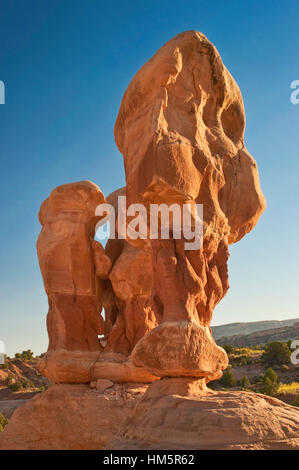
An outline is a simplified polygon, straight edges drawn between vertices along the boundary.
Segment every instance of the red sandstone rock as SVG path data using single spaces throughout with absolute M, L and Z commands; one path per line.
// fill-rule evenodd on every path
M 82 383 L 80 384 L 88 383 L 93 379 L 91 374 L 94 363 L 98 360 L 101 351 L 70 351 L 63 349 L 58 349 L 56 350 L 49 350 L 42 360 L 39 362 L 38 366 L 40 373 L 50 379 L 54 383 Z
M 5 429 L 0 435 L 0 450 L 8 449 L 45 450 L 99 450 L 104 448 L 119 430 L 123 423 L 132 412 L 135 404 L 145 390 L 144 385 L 116 385 L 104 391 L 91 390 L 87 385 L 53 385 L 45 392 L 38 395 L 16 410 Z
M 193 321 L 204 327 L 209 327 L 214 307 L 227 292 L 228 286 L 227 262 L 228 258 L 228 244 L 239 240 L 254 227 L 265 207 L 265 200 L 260 188 L 256 163 L 244 146 L 245 114 L 240 90 L 223 64 L 215 47 L 200 32 L 188 31 L 178 35 L 163 46 L 137 73 L 127 88 L 121 104 L 115 127 L 116 144 L 124 157 L 126 176 L 126 192 L 128 203 L 164 203 L 169 206 L 174 203 L 181 205 L 185 202 L 203 204 L 204 222 L 204 239 L 202 248 L 191 251 L 185 251 L 185 240 L 151 240 L 153 272 L 152 307 L 158 322 Z M 154 331 L 141 340 L 144 353 L 152 349 L 144 345 L 153 339 Z M 151 371 L 151 358 L 146 353 L 142 355 L 142 365 Z M 227 360 L 223 360 L 223 351 L 219 349 L 218 365 L 224 366 Z M 210 364 L 203 366 L 204 358 L 198 357 L 202 369 L 210 370 Z M 156 346 L 155 357 L 162 351 Z M 185 357 L 183 350 L 176 358 Z M 195 373 L 190 368 L 190 376 Z
M 84 352 L 100 352 L 101 348 L 97 336 L 104 333 L 104 321 L 101 315 L 101 293 L 103 286 L 96 274 L 100 272 L 102 278 L 108 277 L 111 263 L 100 244 L 93 240 L 96 222 L 100 219 L 95 217 L 95 210 L 98 205 L 105 202 L 104 197 L 99 188 L 88 180 L 64 185 L 53 190 L 48 199 L 41 206 L 39 217 L 42 228 L 37 244 L 38 257 L 46 291 L 49 299 L 49 309 L 47 320 L 49 339 L 49 352 L 57 350 Z M 59 381 L 86 382 L 86 377 L 83 381 L 79 370 L 77 378 L 64 380 L 60 371 L 55 375 L 60 377 Z M 47 373 L 47 354 L 41 363 L 41 370 L 44 375 L 50 377 Z M 52 372 L 55 367 L 54 363 L 50 360 Z
M 122 432 L 108 444 L 108 449 L 173 449 L 226 450 L 230 449 L 241 450 L 253 449 L 260 450 L 299 449 L 299 410 L 274 398 L 249 392 L 212 392 L 205 387 L 203 380 L 173 378 L 161 380 L 150 385 L 142 399 L 136 406 L 133 416 L 129 418 Z
M 140 367 L 144 367 L 156 376 L 182 376 L 205 377 L 208 381 L 222 376 L 221 371 L 227 367 L 228 363 L 227 355 L 223 349 L 217 346 L 211 335 L 209 328 L 200 325 L 194 321 L 190 322 L 184 321 L 182 322 L 164 322 L 139 341 L 134 349 L 132 353 L 132 358 L 133 364 Z
M 197 449 L 201 450 L 210 449 L 299 449 L 299 410 L 276 399 L 249 392 L 215 392 L 207 389 L 204 379 L 184 378 L 164 378 L 147 387 L 143 384 L 133 384 L 115 385 L 103 391 L 92 390 L 86 385 L 55 385 L 17 409 L 0 436 L 0 450 L 11 449 L 79 450 L 124 449 Z
M 121 383 L 130 382 L 149 383 L 159 379 L 143 367 L 136 367 L 125 355 L 112 353 L 100 352 L 77 351 L 57 350 L 54 351 L 48 351 L 43 361 L 40 361 L 39 368 L 40 372 L 47 377 L 54 383 L 76 383 L 87 384 L 98 379 L 107 379 L 112 381 Z
M 55 385 L 17 409 L 0 437 L 0 449 L 299 449 L 299 410 L 272 398 L 246 392 L 212 392 L 205 383 L 219 377 L 227 364 L 226 354 L 213 340 L 209 326 L 214 308 L 228 290 L 228 244 L 237 242 L 254 227 L 266 205 L 260 188 L 256 163 L 244 146 L 245 114 L 240 90 L 223 64 L 217 50 L 200 32 L 188 31 L 177 36 L 162 47 L 135 75 L 124 96 L 115 127 L 116 142 L 124 156 L 127 185 L 106 198 L 117 209 L 117 196 L 126 194 L 129 203 L 143 202 L 148 209 L 150 203 L 204 204 L 204 240 L 201 248 L 191 251 L 185 250 L 185 240 L 176 240 L 171 231 L 170 240 L 109 240 L 105 249 L 93 239 L 96 223 L 95 208 L 105 200 L 99 188 L 91 182 L 73 183 L 56 188 L 42 205 L 40 213 L 42 228 L 37 247 L 45 288 L 49 298 L 48 330 L 50 341 L 49 350 L 40 366 L 41 372 L 55 382 L 84 383 L 92 385 Z M 105 335 L 102 344 L 107 343 L 104 352 L 97 335 Z M 105 325 L 100 313 L 103 305 L 105 309 Z M 131 381 L 139 384 L 113 384 Z
M 98 379 L 96 382 L 96 389 L 99 391 L 103 391 L 114 386 L 113 382 L 107 379 Z
M 138 341 L 153 328 L 158 324 L 151 307 L 150 300 L 152 285 L 152 269 L 151 252 L 139 248 L 138 244 L 133 245 L 126 240 L 118 239 L 110 239 L 106 246 L 105 251 L 112 263 L 112 268 L 109 275 L 109 279 L 105 284 L 104 290 L 102 294 L 102 299 L 105 310 L 105 335 L 107 339 L 106 351 L 118 352 L 124 354 L 129 355 Z M 125 196 L 125 188 L 121 188 L 108 196 L 105 200 L 114 207 L 116 217 L 118 217 L 118 196 Z M 116 231 L 118 226 L 116 223 Z
M 102 378 L 108 378 L 114 382 L 123 383 L 129 382 L 140 383 L 150 383 L 155 381 L 159 379 L 159 377 L 151 373 L 146 369 L 142 367 L 135 366 L 130 360 L 126 360 L 122 362 L 116 362 L 115 360 L 103 359 L 100 358 L 95 364 L 91 372 L 91 380 Z
M 113 266 L 109 278 L 111 282 L 113 290 L 118 300 L 119 308 L 117 319 L 110 333 L 107 346 L 104 350 L 125 353 L 129 355 L 137 342 L 153 328 L 158 324 L 154 315 L 149 301 L 152 287 L 152 277 L 151 254 L 136 247 L 124 242 L 123 249 Z

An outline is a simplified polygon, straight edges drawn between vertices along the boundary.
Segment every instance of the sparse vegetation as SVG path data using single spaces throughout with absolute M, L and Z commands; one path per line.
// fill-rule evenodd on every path
M 291 393 L 298 392 L 299 395 L 299 382 L 293 382 L 289 384 L 285 384 L 285 383 L 279 385 L 278 393 Z
M 8 422 L 8 421 L 0 412 L 0 432 L 2 432 L 4 428 Z
M 299 392 L 296 396 L 296 397 L 293 403 L 291 404 L 294 406 L 299 407 Z
M 47 388 L 49 383 L 47 379 L 42 376 L 38 371 L 36 366 L 40 358 L 34 356 L 33 352 L 29 349 L 20 353 L 16 353 L 13 359 L 6 357 L 6 363 L 0 367 L 0 392 L 3 392 L 4 399 L 7 399 L 7 390 L 11 391 L 12 393 L 21 392 L 25 393 L 27 392 L 34 393 L 42 391 Z
M 281 342 L 271 342 L 266 345 L 266 349 L 262 356 L 263 362 L 270 366 L 277 365 L 289 364 L 290 362 L 291 352 L 289 348 L 287 343 Z
M 26 350 L 21 353 L 16 353 L 14 358 L 26 361 L 29 361 L 33 359 L 34 355 L 34 353 L 30 350 L 32 349 L 27 349 L 29 350 Z
M 240 382 L 241 387 L 246 389 L 247 388 L 251 385 L 250 382 L 250 381 L 246 375 L 245 375 Z
M 221 384 L 226 387 L 233 387 L 236 385 L 236 381 L 232 368 L 228 368 L 226 372 L 223 375 L 221 379 Z
M 234 350 L 234 347 L 232 345 L 228 344 L 227 344 L 223 346 L 224 351 L 225 350 L 227 354 L 232 354 Z
M 255 349 L 255 348 L 242 347 L 237 347 L 232 349 L 232 352 L 228 353 L 228 356 L 231 364 L 235 367 L 237 367 L 256 363 L 260 362 L 260 359 L 264 351 L 263 350 L 259 348 Z
M 264 376 L 263 386 L 261 391 L 265 394 L 270 396 L 274 396 L 277 394 L 279 387 L 279 381 L 278 376 L 274 370 L 272 368 L 268 368 Z
M 272 396 L 276 396 L 287 403 L 298 406 L 299 398 L 296 397 L 299 395 L 299 367 L 291 363 L 290 358 L 291 351 L 287 342 L 272 342 L 265 345 L 260 345 L 253 347 L 235 347 L 229 344 L 225 344 L 224 348 L 227 352 L 230 364 L 229 368 L 218 381 L 212 382 L 209 386 L 215 390 L 232 387 L 238 390 L 245 390 Z

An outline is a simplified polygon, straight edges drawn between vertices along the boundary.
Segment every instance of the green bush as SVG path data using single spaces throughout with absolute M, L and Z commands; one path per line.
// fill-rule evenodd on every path
M 289 364 L 290 362 L 291 352 L 287 344 L 283 342 L 271 342 L 266 345 L 265 351 L 262 356 L 262 361 L 269 365 L 278 365 Z
M 0 432 L 2 432 L 4 428 L 8 422 L 8 421 L 0 412 Z
M 275 396 L 278 390 L 278 384 L 274 382 L 273 382 L 268 378 L 267 377 L 264 381 L 263 385 L 262 392 L 263 393 L 270 396 Z
M 268 368 L 266 372 L 265 373 L 263 382 L 262 393 L 263 393 L 270 396 L 275 396 L 277 393 L 279 386 L 279 381 L 278 376 L 275 371 L 271 368 Z
M 25 350 L 21 353 L 16 353 L 15 355 L 15 359 L 18 359 L 26 361 L 27 360 L 32 360 L 34 353 L 29 349 L 27 350 Z
M 278 383 L 279 381 L 278 375 L 276 373 L 272 368 L 268 368 L 265 373 L 264 375 L 264 379 L 268 378 L 273 382 Z
M 232 345 L 228 344 L 227 344 L 223 346 L 223 348 L 226 352 L 228 354 L 232 354 L 234 351 L 234 347 Z
M 250 386 L 251 385 L 250 382 L 249 378 L 245 375 L 240 382 L 240 384 L 242 388 L 246 388 Z
M 233 372 L 231 368 L 229 368 L 223 375 L 221 379 L 221 384 L 226 387 L 234 387 L 236 384 L 236 380 Z
M 15 382 L 15 380 L 13 376 L 12 375 L 8 375 L 5 380 L 5 385 L 8 387 Z
M 21 383 L 23 389 L 27 389 L 34 388 L 35 386 L 33 382 L 29 380 L 22 380 Z
M 23 389 L 23 386 L 21 381 L 16 381 L 12 383 L 8 386 L 12 391 L 15 391 L 13 392 L 19 391 Z

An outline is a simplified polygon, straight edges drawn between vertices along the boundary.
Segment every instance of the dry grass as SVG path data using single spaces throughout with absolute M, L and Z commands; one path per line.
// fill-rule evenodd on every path
M 299 382 L 293 382 L 289 384 L 280 384 L 279 386 L 278 393 L 294 393 L 299 392 Z

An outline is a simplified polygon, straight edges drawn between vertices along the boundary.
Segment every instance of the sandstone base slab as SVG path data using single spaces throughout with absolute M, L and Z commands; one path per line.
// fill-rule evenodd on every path
M 54 385 L 16 410 L 5 429 L 0 435 L 0 450 L 25 449 L 97 450 L 106 449 L 175 449 L 179 450 L 206 449 L 299 449 L 299 410 L 276 399 L 248 392 L 215 392 L 207 389 L 204 379 L 166 378 L 150 384 L 116 384 L 102 392 L 90 389 L 88 385 Z
M 214 392 L 205 389 L 198 380 L 188 381 L 184 379 L 164 379 L 149 386 L 143 398 L 137 406 L 132 417 L 128 422 L 120 438 L 114 439 L 109 445 L 109 449 L 173 449 L 180 450 L 189 449 L 207 450 L 254 449 L 258 450 L 277 449 L 299 449 L 299 409 L 267 396 L 248 392 Z
M 87 385 L 52 385 L 48 390 L 38 395 L 16 410 L 5 429 L 0 435 L 0 450 L 11 450 L 15 449 L 36 450 L 97 450 L 104 449 L 118 431 L 124 422 L 132 412 L 137 401 L 144 393 L 147 387 L 135 384 L 116 385 L 102 392 L 92 389 Z

